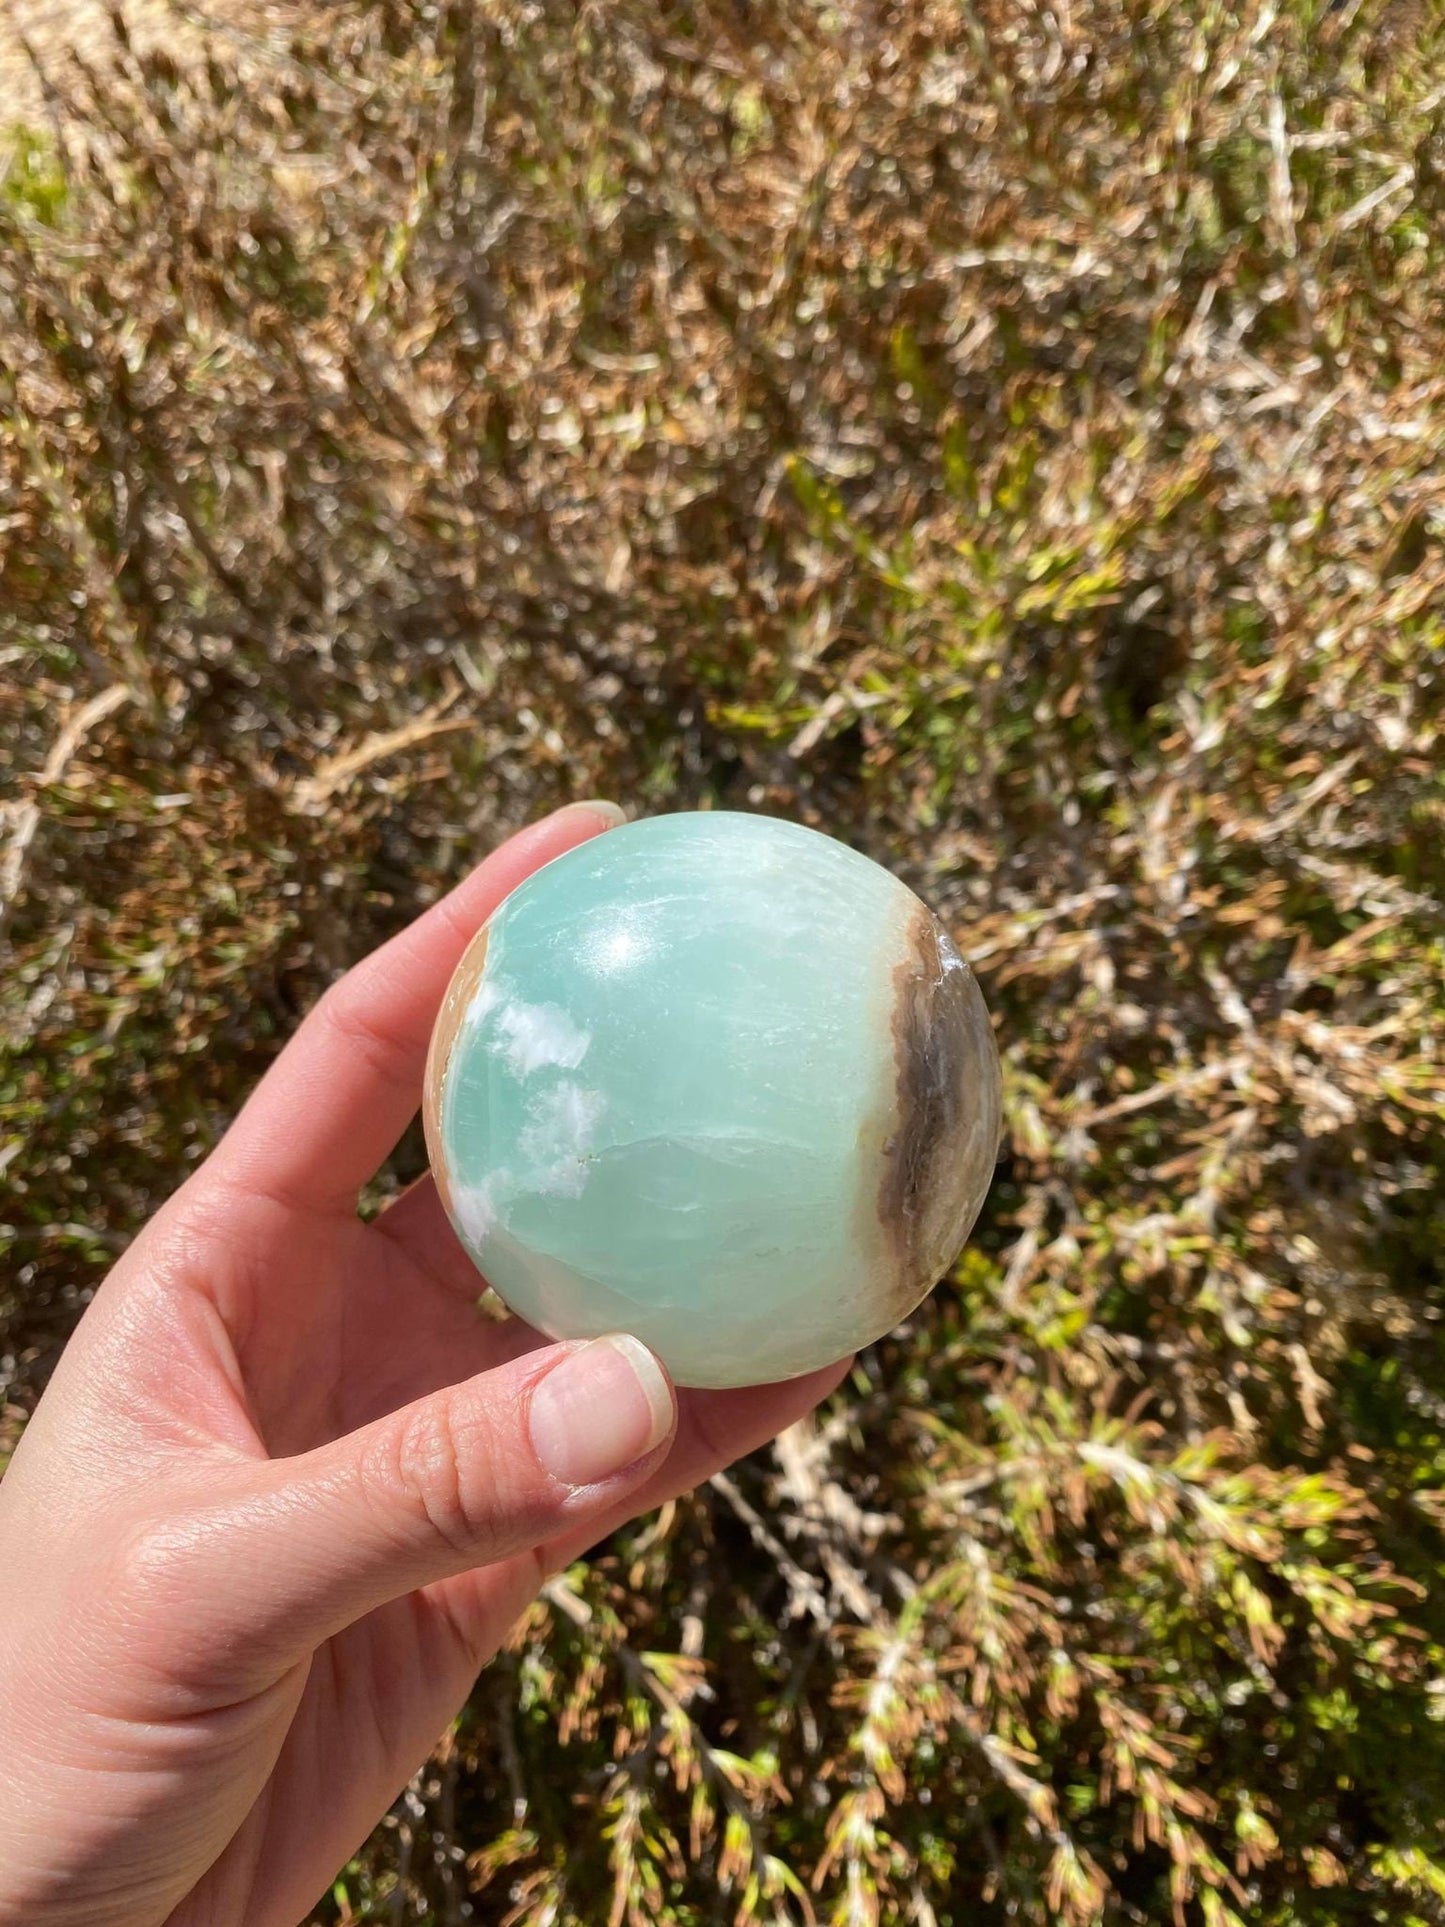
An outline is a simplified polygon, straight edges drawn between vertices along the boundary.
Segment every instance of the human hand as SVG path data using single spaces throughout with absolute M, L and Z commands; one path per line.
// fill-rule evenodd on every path
M 0 1922 L 40 1926 L 288 1927 L 302 1917 L 416 1770 L 543 1577 L 620 1523 L 701 1481 L 802 1415 L 841 1376 L 841 1367 L 780 1386 L 679 1396 L 637 1340 L 551 1345 L 519 1321 L 492 1322 L 478 1311 L 479 1281 L 425 1178 L 367 1224 L 356 1201 L 417 1110 L 430 1027 L 461 950 L 495 905 L 531 871 L 614 822 L 610 805 L 574 805 L 512 838 L 448 897 L 326 992 L 210 1158 L 137 1238 L 88 1308 L 0 1488 Z

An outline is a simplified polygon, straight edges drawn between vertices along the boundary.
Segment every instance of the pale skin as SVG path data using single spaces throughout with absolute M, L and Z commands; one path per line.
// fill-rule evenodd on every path
M 739 1392 L 678 1392 L 636 1339 L 560 1345 L 478 1309 L 479 1282 L 426 1178 L 365 1224 L 356 1203 L 418 1109 L 428 1035 L 454 964 L 491 909 L 532 870 L 619 819 L 610 805 L 574 805 L 512 838 L 449 896 L 336 984 L 309 1015 L 212 1156 L 144 1229 L 87 1309 L 0 1487 L 0 1923 L 40 1927 L 288 1927 L 302 1919 L 417 1769 L 542 1579 L 621 1523 L 692 1487 L 804 1415 L 845 1369 Z

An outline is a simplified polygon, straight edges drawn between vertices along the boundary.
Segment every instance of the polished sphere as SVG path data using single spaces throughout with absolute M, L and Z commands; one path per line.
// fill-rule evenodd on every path
M 432 1168 L 453 1226 L 482 1273 L 512 1310 L 556 1339 L 629 1331 L 649 1343 L 683 1386 L 731 1386 L 793 1377 L 875 1340 L 912 1310 L 953 1262 L 977 1215 L 991 1179 L 1000 1133 L 1000 1069 L 983 1000 L 971 971 L 927 907 L 888 871 L 829 837 L 772 817 L 713 812 L 661 816 L 624 825 L 568 851 L 526 880 L 501 904 L 464 954 L 436 1025 L 427 1072 L 425 1114 Z

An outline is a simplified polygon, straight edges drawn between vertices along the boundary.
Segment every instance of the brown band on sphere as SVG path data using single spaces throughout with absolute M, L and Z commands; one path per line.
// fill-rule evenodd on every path
M 894 970 L 893 1038 L 896 1075 L 896 1122 L 885 1152 L 878 1207 L 880 1221 L 895 1255 L 895 1284 L 899 1317 L 908 1312 L 951 1264 L 973 1219 L 980 1124 L 988 1125 L 981 1110 L 996 1109 L 994 1052 L 982 997 L 970 970 L 926 906 L 919 902 L 910 919 L 907 956 Z

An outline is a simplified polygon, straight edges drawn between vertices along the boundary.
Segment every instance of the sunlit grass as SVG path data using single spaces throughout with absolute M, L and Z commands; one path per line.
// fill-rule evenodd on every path
M 769 809 L 830 828 L 899 868 L 951 921 L 986 986 L 1006 1067 L 1008 1139 L 985 1222 L 953 1281 L 861 1366 L 817 1425 L 630 1533 L 555 1585 L 318 1918 L 627 1925 L 807 1919 L 980 1927 L 1361 1927 L 1445 1919 L 1445 1620 L 1438 1583 L 1444 1503 L 1445 851 L 1442 430 L 1445 48 L 1434 8 L 1395 4 L 944 6 L 668 10 L 623 3 L 606 10 L 339 7 L 249 79 L 147 57 L 100 87 L 58 72 L 63 130 L 16 143 L 0 195 L 0 739 L 13 785 L 0 840 L 9 911 L 0 1063 L 2 1456 L 104 1265 L 200 1155 L 321 986 L 512 826 L 567 796 Z M 420 1168 L 411 1138 L 376 1196 Z

